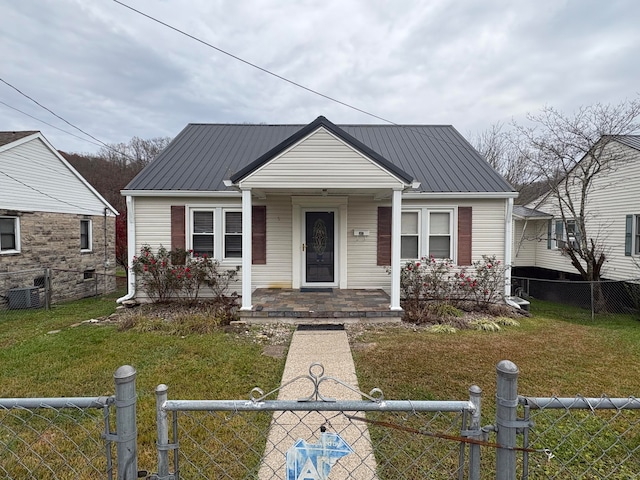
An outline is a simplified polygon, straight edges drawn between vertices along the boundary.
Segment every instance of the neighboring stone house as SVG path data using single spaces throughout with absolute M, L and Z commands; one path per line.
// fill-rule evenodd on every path
M 507 265 L 511 264 L 511 209 L 517 193 L 453 127 L 416 125 L 336 125 L 322 116 L 307 125 L 254 125 L 190 124 L 122 192 L 127 197 L 129 261 L 144 246 L 186 249 L 218 259 L 223 267 L 238 269 L 238 288 L 242 293 L 242 311 L 252 310 L 252 292 L 257 288 L 303 289 L 383 289 L 390 294 L 390 311 L 400 310 L 400 263 L 425 257 L 450 258 L 458 265 L 469 265 L 487 255 L 495 255 Z M 130 268 L 129 293 L 121 301 L 145 295 L 136 290 L 135 274 Z
M 16 306 L 23 300 L 21 291 L 39 289 L 40 298 L 44 289 L 44 268 L 51 269 L 50 301 L 54 303 L 62 300 L 75 299 L 115 290 L 115 219 L 117 212 L 51 145 L 38 130 L 15 132 L 0 132 L 0 308 Z

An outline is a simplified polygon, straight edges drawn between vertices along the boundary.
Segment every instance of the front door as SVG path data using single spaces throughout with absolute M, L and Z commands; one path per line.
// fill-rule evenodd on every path
M 308 285 L 318 285 L 335 286 L 335 213 L 332 211 L 305 211 L 305 235 L 304 260 L 304 283 Z

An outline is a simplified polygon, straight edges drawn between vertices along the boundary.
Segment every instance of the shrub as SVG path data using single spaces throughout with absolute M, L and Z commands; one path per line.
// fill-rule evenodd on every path
M 433 257 L 408 262 L 401 268 L 401 292 L 406 321 L 421 323 L 425 321 L 425 317 L 434 316 L 443 317 L 456 316 L 456 307 L 468 309 L 470 304 L 473 310 L 487 310 L 502 299 L 505 282 L 505 268 L 496 257 L 483 255 L 482 259 L 474 262 L 471 269 L 462 268 L 456 269 L 451 259 L 437 260 Z M 434 306 L 427 306 L 426 302 L 433 302 Z
M 197 302 L 201 289 L 204 285 L 210 289 L 216 302 L 235 306 L 235 300 L 229 302 L 223 301 L 230 283 L 237 274 L 237 270 L 224 270 L 220 268 L 219 262 L 205 255 L 201 256 L 180 249 L 171 251 L 161 246 L 155 255 L 147 244 L 141 248 L 140 256 L 134 257 L 132 267 L 141 288 L 153 302 L 165 302 L 174 298 L 183 298 L 191 303 Z

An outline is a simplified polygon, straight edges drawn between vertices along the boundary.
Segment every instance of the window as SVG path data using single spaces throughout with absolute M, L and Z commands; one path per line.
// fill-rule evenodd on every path
M 574 250 L 579 250 L 580 246 L 580 235 L 575 220 L 567 220 L 564 222 L 561 220 L 555 220 L 555 248 L 560 249 L 568 248 L 569 244 Z M 564 230 L 566 225 L 566 231 Z
M 451 243 L 452 243 L 451 226 L 451 216 L 450 212 L 430 212 L 429 217 L 429 249 L 428 247 L 429 256 L 439 259 L 445 259 L 452 258 L 451 254 L 452 250 Z
M 17 217 L 0 217 L 0 254 L 12 253 L 16 253 L 20 251 L 19 221 Z
M 402 212 L 401 219 L 401 259 L 416 259 L 420 258 L 419 251 L 419 212 Z
M 224 258 L 242 258 L 242 212 L 238 211 L 224 211 L 225 221 L 224 248 Z
M 91 220 L 80 220 L 80 245 L 81 251 L 88 252 L 92 250 L 92 225 Z
M 453 237 L 452 232 L 453 210 L 432 210 L 424 208 L 417 211 L 403 211 L 401 218 L 401 259 L 416 259 L 426 256 L 432 256 L 437 259 L 453 258 Z M 421 219 L 428 219 L 426 226 Z
M 214 257 L 214 211 L 193 211 L 192 222 L 193 222 L 192 235 L 192 247 L 193 253 L 201 256 L 206 254 L 210 257 Z

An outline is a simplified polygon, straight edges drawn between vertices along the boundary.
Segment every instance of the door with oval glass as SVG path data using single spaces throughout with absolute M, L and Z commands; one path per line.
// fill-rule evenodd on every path
M 331 286 L 335 285 L 335 212 L 331 211 L 305 211 L 305 242 L 303 255 L 304 261 L 304 283 L 308 285 L 322 285 Z

